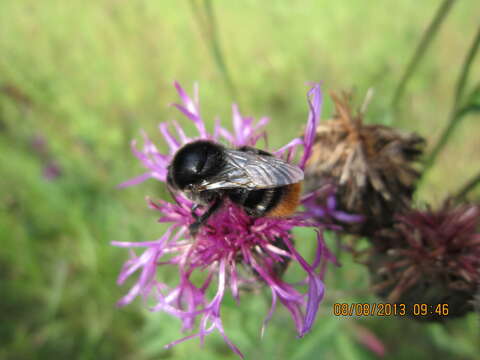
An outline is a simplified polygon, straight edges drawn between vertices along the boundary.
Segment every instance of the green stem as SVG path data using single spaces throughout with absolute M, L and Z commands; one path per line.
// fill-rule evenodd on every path
M 478 172 L 475 176 L 466 183 L 457 193 L 454 197 L 456 199 L 460 201 L 464 199 L 468 194 L 468 193 L 476 187 L 480 182 L 480 172 Z
M 480 44 L 480 27 L 479 27 L 471 47 L 466 57 L 459 76 L 457 82 L 454 98 L 454 101 L 447 125 L 436 144 L 434 146 L 424 165 L 424 169 L 422 176 L 433 166 L 437 157 L 446 144 L 465 113 L 459 108 L 467 81 L 471 66 L 479 48 Z
M 211 0 L 203 0 L 203 6 L 204 18 L 202 12 L 195 0 L 190 0 L 192 10 L 197 21 L 200 29 L 211 52 L 218 69 L 222 75 L 230 95 L 235 99 L 237 98 L 237 91 L 228 68 L 222 51 L 218 34 L 216 18 Z
M 457 108 L 460 103 L 466 84 L 470 70 L 471 66 L 476 55 L 480 44 L 480 27 L 479 27 L 471 47 L 468 53 L 466 58 L 460 75 L 458 80 L 455 95 L 454 104 Z
M 422 38 L 415 51 L 394 93 L 391 105 L 393 109 L 396 109 L 402 98 L 407 84 L 417 67 L 440 27 L 456 0 L 444 0 L 442 4 L 439 7 L 427 29 L 425 31 Z

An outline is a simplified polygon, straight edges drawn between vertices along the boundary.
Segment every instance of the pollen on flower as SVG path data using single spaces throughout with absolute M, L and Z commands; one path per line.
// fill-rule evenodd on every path
M 239 301 L 244 284 L 260 283 L 271 291 L 271 307 L 264 320 L 264 327 L 272 316 L 277 303 L 281 303 L 291 314 L 300 337 L 308 332 L 314 323 L 319 305 L 324 295 L 323 273 L 326 262 L 334 260 L 323 242 L 322 231 L 325 227 L 319 217 L 314 221 L 305 213 L 282 212 L 283 217 L 265 217 L 255 218 L 248 216 L 242 208 L 228 201 L 200 228 L 194 240 L 189 231 L 189 226 L 196 220 L 192 214 L 193 202 L 177 192 L 174 204 L 163 200 L 149 200 L 149 206 L 160 214 L 159 222 L 169 224 L 167 231 L 157 240 L 144 242 L 112 242 L 116 246 L 128 248 L 142 248 L 143 254 L 134 254 L 125 264 L 118 279 L 119 285 L 135 273 L 139 273 L 137 282 L 118 303 L 125 306 L 139 296 L 154 302 L 150 310 L 165 312 L 181 320 L 183 331 L 193 332 L 168 346 L 196 337 L 203 340 L 206 335 L 214 331 L 219 331 L 234 352 L 242 356 L 241 352 L 226 335 L 220 315 L 222 299 L 228 290 Z M 251 118 L 242 116 L 237 107 L 233 105 L 233 133 L 226 129 L 217 122 L 212 133 L 208 133 L 199 111 L 198 90 L 192 100 L 179 84 L 175 84 L 182 103 L 174 105 L 197 127 L 198 137 L 189 138 L 177 122 L 173 123 L 174 135 L 168 123 L 161 123 L 159 128 L 169 148 L 169 154 L 162 154 L 144 133 L 144 147 L 140 151 L 133 142 L 133 151 L 146 169 L 145 173 L 120 185 L 127 186 L 138 184 L 150 177 L 165 183 L 167 179 L 168 167 L 175 153 L 184 145 L 198 139 L 205 139 L 234 147 L 253 146 L 266 135 L 263 129 L 269 119 L 263 118 L 256 122 Z M 300 147 L 304 150 L 297 165 L 303 169 L 311 153 L 315 131 L 319 118 L 322 98 L 319 85 L 314 85 L 308 94 L 309 115 L 304 136 L 293 140 L 273 154 L 291 163 Z M 310 264 L 296 249 L 290 231 L 296 227 L 309 227 L 316 236 L 316 252 Z M 288 283 L 282 279 L 282 274 L 290 262 L 297 262 L 304 271 L 306 279 L 302 283 L 309 285 L 305 294 L 296 288 L 298 283 Z M 163 282 L 157 268 L 176 267 L 178 274 L 178 283 L 173 285 Z M 209 297 L 208 289 L 216 285 L 214 297 Z M 298 198 L 300 188 L 291 195 Z M 302 198 L 302 202 L 308 200 L 308 195 Z M 201 280 L 194 274 L 202 274 Z M 197 210 L 197 217 L 202 213 Z

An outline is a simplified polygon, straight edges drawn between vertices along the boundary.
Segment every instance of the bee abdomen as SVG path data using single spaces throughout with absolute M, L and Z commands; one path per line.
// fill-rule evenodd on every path
M 283 195 L 280 201 L 279 201 L 272 207 L 266 212 L 264 216 L 273 217 L 284 217 L 293 214 L 296 210 L 300 202 L 300 199 L 302 184 L 301 182 L 290 185 L 284 186 Z
M 292 214 L 296 209 L 299 203 L 301 183 L 267 189 L 252 190 L 242 189 L 232 189 L 228 191 L 228 195 L 231 200 L 244 208 L 248 215 L 255 217 L 269 216 L 270 217 L 283 217 Z

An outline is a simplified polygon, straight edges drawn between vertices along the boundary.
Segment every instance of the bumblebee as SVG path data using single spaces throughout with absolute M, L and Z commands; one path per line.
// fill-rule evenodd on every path
M 203 140 L 198 140 L 184 146 L 178 150 L 168 168 L 167 184 L 171 192 L 181 192 L 188 198 L 193 201 L 192 214 L 197 220 L 189 227 L 193 236 L 215 211 L 219 209 L 227 198 L 242 207 L 249 216 L 256 217 L 283 217 L 292 214 L 299 204 L 302 183 L 304 176 L 303 171 L 298 167 L 282 160 L 265 151 L 246 146 L 235 149 L 229 149 L 219 144 Z M 196 215 L 195 210 L 201 206 L 208 207 L 200 217 Z

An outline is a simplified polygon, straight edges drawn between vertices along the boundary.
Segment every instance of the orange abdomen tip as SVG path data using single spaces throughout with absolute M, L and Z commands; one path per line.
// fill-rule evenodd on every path
M 272 217 L 285 217 L 293 214 L 296 210 L 300 202 L 300 198 L 302 187 L 302 182 L 301 182 L 286 186 L 285 193 L 282 198 L 280 202 L 272 209 L 265 216 Z

